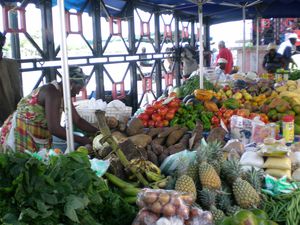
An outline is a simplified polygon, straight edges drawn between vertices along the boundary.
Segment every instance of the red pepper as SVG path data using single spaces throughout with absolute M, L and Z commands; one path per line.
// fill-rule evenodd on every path
M 213 116 L 211 120 L 212 124 L 215 125 L 219 125 L 220 124 L 220 120 L 217 116 Z

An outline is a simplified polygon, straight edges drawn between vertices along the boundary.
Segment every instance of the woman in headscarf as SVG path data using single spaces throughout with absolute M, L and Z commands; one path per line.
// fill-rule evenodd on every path
M 54 81 L 36 89 L 29 95 L 21 99 L 15 112 L 9 116 L 2 127 L 0 144 L 4 150 L 21 151 L 28 150 L 32 152 L 36 152 L 44 148 L 48 149 L 52 148 L 52 135 L 60 138 L 66 140 L 66 129 L 60 125 L 61 115 L 63 108 L 63 87 L 61 82 Z M 75 97 L 85 85 L 86 76 L 80 67 L 69 67 L 71 97 Z M 72 105 L 72 117 L 74 125 L 83 131 L 90 133 L 95 133 L 99 130 L 79 116 L 73 104 Z M 91 144 L 91 140 L 87 137 L 74 135 L 74 141 L 81 145 L 87 145 Z

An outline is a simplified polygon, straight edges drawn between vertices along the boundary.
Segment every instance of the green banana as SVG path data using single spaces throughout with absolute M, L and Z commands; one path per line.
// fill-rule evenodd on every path
M 107 172 L 106 171 L 105 176 L 112 184 L 113 184 L 118 187 L 122 189 L 128 188 L 132 188 L 134 187 L 133 185 L 129 183 L 124 181 L 116 176 Z
M 146 171 L 145 173 L 148 180 L 150 181 L 154 181 L 156 182 L 161 180 L 165 178 L 163 175 L 155 173 L 151 171 Z
M 141 190 L 142 189 L 132 187 L 128 187 L 120 190 L 122 191 L 122 192 L 129 197 L 130 196 L 137 196 L 137 195 Z
M 130 197 L 125 197 L 123 198 L 125 202 L 126 202 L 130 204 L 135 204 L 137 200 L 137 196 L 128 196 Z

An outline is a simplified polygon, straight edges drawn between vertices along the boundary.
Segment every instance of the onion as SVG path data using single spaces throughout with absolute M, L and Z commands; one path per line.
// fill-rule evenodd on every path
M 190 214 L 189 209 L 189 207 L 185 205 L 180 206 L 182 207 L 177 208 L 176 212 L 176 216 L 177 215 L 181 218 L 187 220 L 189 217 L 189 212 Z
M 165 192 L 161 193 L 160 193 L 158 197 L 159 201 L 160 201 L 161 205 L 167 205 L 165 204 L 169 203 L 170 199 L 170 195 L 167 193 L 163 193 Z
M 157 200 L 158 196 L 159 195 L 155 192 L 145 192 L 144 194 L 143 201 L 148 205 L 149 205 L 153 203 Z
M 174 205 L 173 205 L 170 203 L 167 204 L 163 207 L 162 212 L 165 217 L 171 217 L 175 215 L 175 209 Z
M 151 212 L 158 214 L 160 214 L 162 210 L 162 206 L 159 201 L 154 202 L 151 206 L 150 211 L 151 209 Z

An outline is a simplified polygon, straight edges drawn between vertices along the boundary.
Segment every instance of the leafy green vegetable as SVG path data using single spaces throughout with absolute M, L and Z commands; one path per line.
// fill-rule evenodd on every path
M 191 77 L 187 80 L 179 87 L 180 89 L 180 96 L 178 97 L 184 97 L 193 93 L 195 89 L 199 89 L 199 86 L 200 80 L 199 76 L 195 76 Z M 217 91 L 214 85 L 205 78 L 204 77 L 203 83 L 204 89 Z
M 296 80 L 300 79 L 300 70 L 295 69 L 294 71 L 293 69 L 289 75 L 289 79 L 292 80 Z
M 45 165 L 40 161 L 24 153 L 4 154 L 0 154 L 0 224 L 27 225 L 73 225 L 77 224 L 94 225 L 100 225 L 131 224 L 136 214 L 136 208 L 130 205 L 123 200 L 121 196 L 109 189 L 106 183 L 102 178 L 98 178 L 94 172 L 90 168 L 90 164 L 86 155 L 79 152 L 74 152 L 69 154 L 51 158 L 49 165 Z

